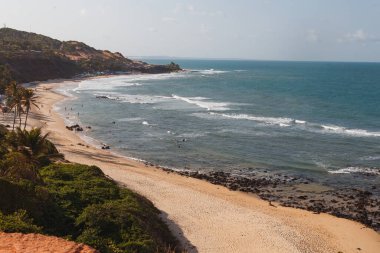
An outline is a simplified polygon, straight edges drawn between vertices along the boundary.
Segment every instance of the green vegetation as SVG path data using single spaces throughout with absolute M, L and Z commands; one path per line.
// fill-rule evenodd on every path
M 0 231 L 28 233 L 32 232 L 58 236 L 87 244 L 105 253 L 134 252 L 174 252 L 166 250 L 175 247 L 177 243 L 165 224 L 159 217 L 160 212 L 155 208 L 151 202 L 127 189 L 121 188 L 113 181 L 105 176 L 99 168 L 92 166 L 54 162 L 54 160 L 60 157 L 54 145 L 46 139 L 47 135 L 42 135 L 40 129 L 9 131 L 0 124 Z
M 33 220 L 29 218 L 26 211 L 24 210 L 19 210 L 9 215 L 5 215 L 0 212 L 0 231 L 8 232 L 11 233 L 15 232 L 24 233 L 39 233 L 41 232 L 41 228 L 33 224 Z

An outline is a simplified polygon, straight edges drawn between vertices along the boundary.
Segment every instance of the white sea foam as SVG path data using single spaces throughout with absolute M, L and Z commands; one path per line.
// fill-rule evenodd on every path
M 144 84 L 140 83 L 144 81 L 155 80 L 163 80 L 175 78 L 183 78 L 189 75 L 185 73 L 170 73 L 166 74 L 152 74 L 148 75 L 144 74 L 130 75 L 124 75 L 109 77 L 90 79 L 84 80 L 80 82 L 77 87 L 72 90 L 76 92 L 81 91 L 93 91 L 112 90 L 116 87 L 127 87 L 140 86 Z
M 149 126 L 149 123 L 147 121 L 143 121 L 142 124 L 145 125 Z
M 194 138 L 206 136 L 209 133 L 205 132 L 200 132 L 198 133 L 183 133 L 178 135 L 177 137 L 184 138 Z
M 117 120 L 117 121 L 122 122 L 128 122 L 139 121 L 143 119 L 144 118 L 137 117 L 133 117 L 135 118 L 122 118 Z
M 380 132 L 372 132 L 367 130 L 359 129 L 349 129 L 344 127 L 333 125 L 321 125 L 322 129 L 326 132 L 333 133 L 348 135 L 352 136 L 365 137 L 380 137 Z
M 110 92 L 95 93 L 94 96 L 106 97 L 111 100 L 114 100 L 126 103 L 137 104 L 153 104 L 168 101 L 168 99 L 171 99 L 171 97 L 158 96 L 142 95 L 138 94 L 134 95 L 118 93 L 119 92 L 114 92 Z
M 279 118 L 274 117 L 270 117 L 256 116 L 244 114 L 227 114 L 215 113 L 211 112 L 208 114 L 212 115 L 219 116 L 232 119 L 248 120 L 255 121 L 267 124 L 273 125 L 277 125 L 285 127 L 290 125 L 294 120 L 290 118 L 283 118 L 279 117 Z
M 361 129 L 351 129 L 340 126 L 332 125 L 320 125 L 315 123 L 311 123 L 303 120 L 299 120 L 286 117 L 269 117 L 259 116 L 244 114 L 231 114 L 210 112 L 207 114 L 193 114 L 196 116 L 204 118 L 225 118 L 239 120 L 250 120 L 269 125 L 276 125 L 282 127 L 295 127 L 304 130 L 312 132 L 324 133 L 346 135 L 356 137 L 380 137 L 380 132 L 372 132 L 367 130 Z
M 343 168 L 336 170 L 329 170 L 328 172 L 332 174 L 349 174 L 353 173 L 360 174 L 368 174 L 380 176 L 380 168 L 359 167 L 356 167 L 352 166 L 354 167 L 349 167 Z
M 229 71 L 218 70 L 212 69 L 207 69 L 205 70 L 191 70 L 191 72 L 199 73 L 205 75 L 210 75 L 221 74 L 231 72 Z
M 221 102 L 212 102 L 207 100 L 209 100 L 208 98 L 200 97 L 183 97 L 173 94 L 172 93 L 172 98 L 183 101 L 187 103 L 195 105 L 201 108 L 207 109 L 209 111 L 221 111 L 230 110 L 230 108 L 228 107 L 230 104 L 231 103 Z
M 361 157 L 360 160 L 371 161 L 380 160 L 380 155 L 376 155 L 374 156 L 369 156 Z

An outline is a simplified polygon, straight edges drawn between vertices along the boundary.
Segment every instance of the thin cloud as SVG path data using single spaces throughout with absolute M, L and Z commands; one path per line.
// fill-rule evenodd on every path
M 314 43 L 319 41 L 319 37 L 318 33 L 314 30 L 309 30 L 307 33 L 306 40 L 310 42 Z
M 205 24 L 201 24 L 200 31 L 200 33 L 205 34 L 206 34 L 210 31 L 209 30 Z
M 380 42 L 380 39 L 377 37 L 373 35 L 369 34 L 363 30 L 361 29 L 357 29 L 359 30 L 345 34 L 343 37 L 338 39 L 338 42 L 342 43 L 345 42 L 367 43 L 370 42 Z
M 84 8 L 80 10 L 80 15 L 82 16 L 86 16 L 88 12 L 87 9 Z
M 171 17 L 163 17 L 161 20 L 164 22 L 174 22 L 177 20 L 175 18 Z

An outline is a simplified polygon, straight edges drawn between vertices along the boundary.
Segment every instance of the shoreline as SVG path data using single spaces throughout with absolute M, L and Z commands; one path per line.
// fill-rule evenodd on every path
M 145 166 L 152 167 L 184 176 L 200 179 L 216 185 L 220 185 L 234 191 L 239 191 L 254 194 L 264 200 L 283 206 L 298 208 L 316 213 L 327 213 L 337 217 L 344 218 L 357 221 L 373 229 L 378 232 L 380 231 L 380 201 L 379 188 L 375 182 L 369 183 L 364 187 L 345 185 L 324 184 L 307 177 L 274 172 L 255 167 L 235 169 L 231 168 L 229 171 L 211 170 L 205 171 L 201 169 L 195 170 L 177 167 L 170 167 L 137 157 L 130 157 L 112 149 L 109 151 L 116 156 L 143 163 Z M 76 131 L 76 134 L 85 142 L 89 145 L 98 148 L 109 145 L 87 134 L 93 130 L 87 128 L 76 115 L 74 111 L 62 111 L 62 101 L 77 99 L 78 97 L 69 92 L 71 90 L 76 90 L 78 86 L 76 82 L 71 84 L 69 79 L 68 88 L 62 88 L 61 86 L 51 90 L 66 97 L 54 105 L 55 110 L 64 120 L 68 126 L 78 125 L 84 131 Z M 360 180 L 371 175 L 353 175 Z M 136 74 L 128 75 L 129 78 L 141 77 L 140 73 Z M 108 78 L 113 76 L 99 76 L 94 78 Z
M 179 175 L 118 155 L 114 153 L 77 143 L 84 142 L 79 136 L 65 128 L 64 120 L 52 107 L 66 97 L 53 91 L 52 88 L 58 84 L 53 81 L 39 84 L 36 88 L 39 96 L 39 101 L 43 101 L 43 106 L 40 111 L 33 111 L 30 123 L 35 126 L 43 127 L 44 131 L 51 133 L 49 137 L 68 161 L 98 166 L 110 177 L 151 200 L 162 212 L 176 236 L 181 232 L 180 241 L 190 252 L 250 252 L 253 248 L 260 252 L 337 252 L 356 252 L 359 247 L 365 252 L 375 252 L 380 246 L 380 235 L 371 229 L 362 229 L 363 225 L 359 223 L 339 218 L 326 214 L 315 214 L 303 210 L 279 206 L 275 207 L 268 205 L 267 201 L 262 200 L 251 194 L 229 190 L 225 187 L 211 184 L 203 180 Z M 65 80 L 70 83 L 74 80 Z M 211 234 L 215 235 L 208 238 Z

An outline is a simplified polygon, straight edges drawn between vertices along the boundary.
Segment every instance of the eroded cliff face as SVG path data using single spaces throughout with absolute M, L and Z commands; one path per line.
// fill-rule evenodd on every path
M 0 232 L 0 253 L 40 253 L 44 252 L 45 253 L 100 253 L 100 252 L 86 245 L 77 243 L 60 238 L 52 236 L 47 236 L 39 234 L 32 234 L 10 233 L 6 233 Z
M 0 31 L 0 64 L 9 66 L 16 80 L 23 82 L 40 81 L 59 78 L 71 78 L 80 74 L 99 74 L 104 73 L 109 74 L 121 72 L 160 73 L 168 73 L 182 70 L 179 65 L 172 63 L 165 65 L 153 65 L 140 61 L 135 61 L 127 58 L 118 52 L 113 53 L 107 50 L 98 50 L 81 42 L 75 41 L 60 41 L 42 35 L 20 31 L 8 28 L 2 28 Z

